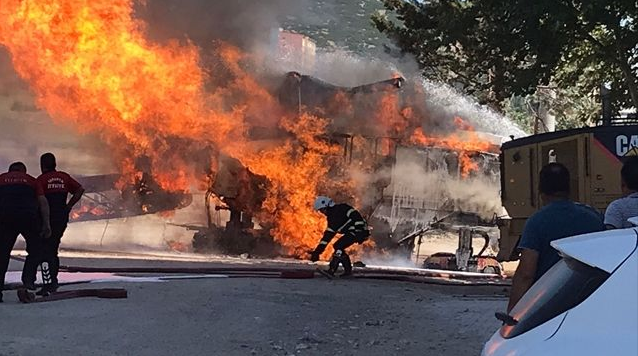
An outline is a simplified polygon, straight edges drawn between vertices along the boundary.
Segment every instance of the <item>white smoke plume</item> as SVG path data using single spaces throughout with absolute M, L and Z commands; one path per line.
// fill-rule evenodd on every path
M 414 159 L 407 158 L 398 160 L 393 170 L 392 183 L 388 190 L 398 192 L 402 196 L 410 197 L 414 201 L 435 212 L 448 213 L 454 211 L 473 212 L 485 219 L 491 218 L 494 214 L 499 212 L 501 207 L 497 177 L 484 175 L 482 171 L 474 176 L 462 179 L 455 174 L 442 167 L 432 169 L 428 169 L 428 165 Z M 419 155 L 418 150 L 413 155 Z

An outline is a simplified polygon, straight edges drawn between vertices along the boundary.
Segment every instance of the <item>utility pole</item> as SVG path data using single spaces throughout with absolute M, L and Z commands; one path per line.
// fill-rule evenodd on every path
M 600 86 L 600 93 L 602 108 L 602 126 L 611 126 L 612 122 L 612 111 L 610 93 L 610 88 L 606 87 L 608 86 L 604 84 Z
M 551 111 L 552 106 L 556 98 L 556 94 L 555 87 L 551 86 L 537 86 L 537 93 L 539 97 L 538 104 L 538 108 L 535 113 L 535 118 L 534 133 L 543 133 L 555 131 L 556 119 L 554 115 Z

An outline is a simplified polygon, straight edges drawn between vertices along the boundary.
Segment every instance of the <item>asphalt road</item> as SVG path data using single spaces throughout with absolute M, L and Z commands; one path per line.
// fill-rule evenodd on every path
M 321 355 L 478 355 L 483 344 L 500 325 L 492 314 L 506 307 L 503 287 L 463 287 L 361 279 L 334 281 L 319 278 L 299 280 L 246 278 L 214 278 L 200 280 L 176 280 L 168 282 L 128 282 L 67 286 L 62 289 L 109 287 L 125 287 L 129 292 L 129 299 L 115 300 L 88 298 L 33 304 L 19 304 L 14 291 L 5 291 L 5 302 L 0 305 L 0 355 Z

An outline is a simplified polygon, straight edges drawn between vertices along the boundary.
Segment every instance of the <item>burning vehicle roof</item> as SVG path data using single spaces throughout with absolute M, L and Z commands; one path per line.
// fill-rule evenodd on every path
M 378 107 L 383 95 L 397 93 L 402 89 L 405 79 L 398 77 L 353 87 L 346 87 L 334 85 L 317 78 L 307 75 L 303 75 L 297 72 L 288 72 L 278 91 L 278 99 L 282 105 L 292 111 L 303 111 L 315 115 L 332 118 L 333 122 L 333 130 L 339 130 L 343 132 L 352 131 L 352 126 L 369 121 L 371 111 Z M 344 119 L 345 122 L 339 123 L 339 119 Z

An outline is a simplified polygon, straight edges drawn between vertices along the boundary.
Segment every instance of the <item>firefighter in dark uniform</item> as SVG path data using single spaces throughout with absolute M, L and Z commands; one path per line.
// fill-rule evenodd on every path
M 36 179 L 42 187 L 50 208 L 51 238 L 45 241 L 43 261 L 48 263 L 51 281 L 39 294 L 47 294 L 56 290 L 58 286 L 58 273 L 60 264 L 58 254 L 58 249 L 69 220 L 69 214 L 72 208 L 81 198 L 85 190 L 78 182 L 65 172 L 56 170 L 56 157 L 51 153 L 45 153 L 40 158 L 40 163 L 42 174 Z M 72 195 L 70 199 L 67 198 L 70 193 Z
M 16 162 L 10 165 L 8 172 L 0 175 L 0 283 L 0 301 L 2 301 L 2 290 L 10 259 L 10 254 L 19 234 L 25 238 L 28 256 L 25 261 L 22 273 L 22 282 L 27 289 L 35 289 L 34 283 L 36 279 L 37 269 L 42 253 L 42 239 L 49 239 L 51 232 L 49 218 L 49 207 L 42 188 L 34 177 L 27 174 L 26 166 L 21 162 Z
M 333 245 L 334 253 L 330 261 L 328 270 L 326 272 L 333 277 L 340 263 L 344 269 L 343 277 L 352 275 L 352 264 L 348 255 L 346 249 L 356 243 L 360 244 L 367 240 L 370 235 L 366 221 L 356 209 L 347 204 L 336 204 L 330 198 L 323 196 L 318 196 L 314 203 L 314 209 L 320 212 L 326 216 L 328 221 L 328 226 L 323 235 L 318 245 L 311 254 L 311 259 L 313 262 L 318 261 L 320 256 L 325 250 L 327 246 L 336 234 L 343 234 Z

